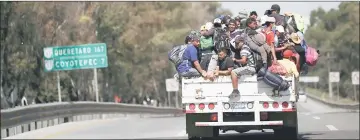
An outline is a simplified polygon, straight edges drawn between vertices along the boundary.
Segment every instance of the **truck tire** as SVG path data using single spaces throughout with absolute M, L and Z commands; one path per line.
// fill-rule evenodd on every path
M 190 136 L 189 135 L 188 140 L 200 140 L 202 138 L 198 137 Z
M 274 132 L 274 134 L 277 140 L 279 139 L 280 140 L 297 140 L 298 138 L 298 131 L 297 127 L 283 127 L 279 129 L 275 129 Z

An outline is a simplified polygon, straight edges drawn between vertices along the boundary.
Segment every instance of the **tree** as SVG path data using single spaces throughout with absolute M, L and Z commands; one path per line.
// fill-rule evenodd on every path
M 107 44 L 109 68 L 98 69 L 99 94 L 103 101 L 113 101 L 114 95 L 118 95 L 126 101 L 135 96 L 151 95 L 165 101 L 166 94 L 164 81 L 174 73 L 173 66 L 167 60 L 167 53 L 173 45 L 183 43 L 184 37 L 191 29 L 197 29 L 203 24 L 213 19 L 215 15 L 222 13 L 229 13 L 229 11 L 221 8 L 219 2 L 99 2 L 1 2 L 1 97 L 11 106 L 19 105 L 21 97 L 26 96 L 29 101 L 34 100 L 39 103 L 53 102 L 57 100 L 56 72 L 43 72 L 43 48 L 53 46 L 62 46 L 103 42 Z M 93 77 L 92 70 L 60 71 L 61 88 L 63 101 L 94 101 L 95 97 L 92 83 Z M 15 101 L 11 101 L 11 95 L 15 95 Z
M 353 98 L 351 82 L 351 72 L 359 69 L 359 11 L 359 7 L 358 3 L 354 2 L 343 2 L 339 5 L 338 10 L 332 9 L 327 12 L 320 8 L 311 12 L 310 23 L 311 23 L 308 31 L 306 32 L 305 36 L 307 43 L 320 50 L 321 54 L 320 62 L 315 66 L 310 74 L 317 75 L 321 77 L 320 81 L 328 81 L 328 66 L 331 71 L 339 71 L 341 80 L 340 87 L 340 94 L 344 97 L 349 97 Z M 321 82 L 319 85 L 322 90 L 327 90 L 328 86 L 327 82 Z M 328 53 L 331 58 L 327 58 Z

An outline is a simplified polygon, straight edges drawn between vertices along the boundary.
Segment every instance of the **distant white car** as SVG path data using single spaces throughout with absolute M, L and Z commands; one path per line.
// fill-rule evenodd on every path
M 306 104 L 307 100 L 307 93 L 302 89 L 300 89 L 299 92 L 299 101 L 301 102 L 305 102 Z

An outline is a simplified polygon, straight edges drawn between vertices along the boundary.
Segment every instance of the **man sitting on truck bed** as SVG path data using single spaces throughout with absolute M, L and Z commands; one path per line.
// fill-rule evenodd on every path
M 235 58 L 234 57 L 235 64 L 239 66 L 239 67 L 233 70 L 232 69 L 231 75 L 233 90 L 233 91 L 230 95 L 230 97 L 241 95 L 238 89 L 238 78 L 243 75 L 252 75 L 256 73 L 255 66 L 255 64 L 251 49 L 245 44 L 245 39 L 243 35 L 240 36 L 238 36 L 235 40 L 236 45 Z
M 296 79 L 299 77 L 299 73 L 296 66 L 294 62 L 290 60 L 293 56 L 293 51 L 288 49 L 283 52 L 283 58 L 282 60 L 278 60 L 278 63 L 283 66 L 285 67 L 283 68 L 285 68 L 287 72 L 286 76 L 294 75 Z
M 222 75 L 230 75 L 232 70 L 234 66 L 234 62 L 232 58 L 227 55 L 228 51 L 229 50 L 225 48 L 221 48 L 219 51 L 218 56 L 218 64 L 216 68 L 215 76 Z
M 183 56 L 183 60 L 179 65 L 177 68 L 178 73 L 183 77 L 200 76 L 206 76 L 206 71 L 202 69 L 199 63 L 198 55 L 198 51 L 196 47 L 198 47 L 200 44 L 199 39 L 200 41 L 200 37 L 198 35 L 194 34 L 190 35 L 189 35 L 191 39 L 191 42 L 185 50 Z

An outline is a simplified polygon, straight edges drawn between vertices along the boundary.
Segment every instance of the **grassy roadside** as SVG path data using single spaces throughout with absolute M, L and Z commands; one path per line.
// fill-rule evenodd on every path
M 338 97 L 337 94 L 334 93 L 333 98 L 329 98 L 329 93 L 327 92 L 322 91 L 318 89 L 310 88 L 306 88 L 306 93 L 313 95 L 320 98 L 321 99 L 329 102 L 343 104 L 352 104 L 359 103 L 358 101 L 356 102 L 353 100 L 349 98 Z

